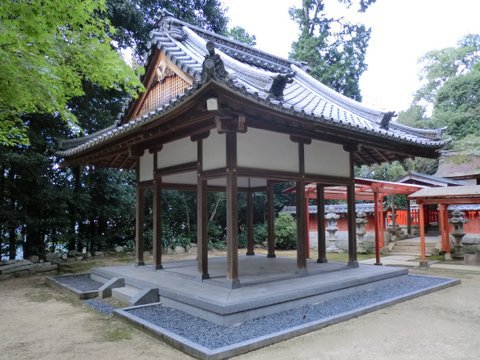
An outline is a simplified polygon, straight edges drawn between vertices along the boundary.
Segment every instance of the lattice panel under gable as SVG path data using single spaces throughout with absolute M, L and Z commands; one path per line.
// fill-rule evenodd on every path
M 161 82 L 158 82 L 149 90 L 140 110 L 137 114 L 138 117 L 148 112 L 158 108 L 167 103 L 178 95 L 183 94 L 186 89 L 191 85 L 187 82 L 177 75 L 165 77 Z

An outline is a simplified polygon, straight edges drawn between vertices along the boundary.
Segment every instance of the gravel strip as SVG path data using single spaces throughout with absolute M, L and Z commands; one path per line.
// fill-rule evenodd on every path
M 103 284 L 97 281 L 91 279 L 89 274 L 83 274 L 81 275 L 54 276 L 53 278 L 60 283 L 75 289 L 81 292 L 86 292 L 91 291 L 98 290 Z
M 177 310 L 156 305 L 127 310 L 129 313 L 155 325 L 166 329 L 193 342 L 212 350 L 276 332 L 311 322 L 337 315 L 420 290 L 450 281 L 450 279 L 437 278 L 418 276 L 407 276 L 406 279 L 389 284 L 385 284 L 370 290 L 362 290 L 353 294 L 336 297 L 316 305 L 310 305 L 251 320 L 241 324 L 228 327 L 218 325 Z
M 113 312 L 115 308 L 111 305 L 104 301 L 96 299 L 90 299 L 84 301 L 84 304 L 98 312 L 104 315 L 112 315 Z

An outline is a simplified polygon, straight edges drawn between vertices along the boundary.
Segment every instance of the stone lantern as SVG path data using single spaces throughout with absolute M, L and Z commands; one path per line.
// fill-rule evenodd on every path
M 366 225 L 368 222 L 367 217 L 367 213 L 361 211 L 357 213 L 356 222 L 357 247 L 357 252 L 363 254 L 367 253 L 367 251 L 364 247 L 364 236 L 366 232 Z
M 453 258 L 464 258 L 463 250 L 462 239 L 465 234 L 464 228 L 464 224 L 468 222 L 468 219 L 465 219 L 463 212 L 456 210 L 452 212 L 452 216 L 449 222 L 453 225 L 454 229 L 451 233 L 455 240 L 454 243 L 454 251 Z
M 335 208 L 332 206 L 330 206 L 327 211 L 328 211 L 324 218 L 327 220 L 327 227 L 326 229 L 328 233 L 328 246 L 325 252 L 331 252 L 339 253 L 344 252 L 336 246 L 336 233 L 338 229 L 337 226 L 337 220 L 341 217 L 335 213 Z

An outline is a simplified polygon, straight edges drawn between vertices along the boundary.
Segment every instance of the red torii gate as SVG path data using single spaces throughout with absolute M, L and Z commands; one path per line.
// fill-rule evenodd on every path
M 423 205 L 432 204 L 436 204 L 440 207 L 439 224 L 442 240 L 442 249 L 446 254 L 450 254 L 449 232 L 448 215 L 447 207 L 451 204 L 480 204 L 480 185 L 474 186 L 466 186 L 446 187 L 428 188 L 422 189 L 410 195 L 408 199 L 415 199 L 419 206 L 420 244 L 420 250 L 421 254 L 420 261 L 420 266 L 428 267 L 428 263 L 425 254 L 425 230 L 424 223 L 425 218 Z
M 385 245 L 384 234 L 383 209 L 383 197 L 390 195 L 409 195 L 425 187 L 426 186 L 360 178 L 355 178 L 355 200 L 366 200 L 374 202 L 375 232 L 375 241 L 376 265 L 381 265 L 380 258 L 380 249 Z M 330 186 L 324 185 L 323 188 L 324 195 L 320 198 L 332 200 L 347 200 L 347 188 L 343 186 Z M 317 193 L 318 185 L 313 182 L 305 186 L 306 202 L 306 209 L 307 229 L 306 233 L 307 239 L 307 249 L 309 249 L 309 226 L 308 221 L 309 217 L 308 206 L 308 199 L 318 199 Z M 319 253 L 320 251 L 320 241 L 325 241 L 323 227 L 318 227 L 318 233 Z M 320 216 L 321 212 L 317 210 L 319 222 L 323 224 L 323 216 Z M 408 217 L 408 224 L 410 224 L 410 209 L 409 205 L 407 209 Z M 293 191 L 296 189 L 292 188 L 286 191 Z

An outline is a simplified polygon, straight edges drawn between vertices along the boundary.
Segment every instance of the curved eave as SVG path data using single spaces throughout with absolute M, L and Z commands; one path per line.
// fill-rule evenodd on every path
M 106 158 L 102 165 L 116 165 L 112 157 L 122 153 L 131 157 L 128 161 L 117 159 L 125 163 L 125 167 L 129 167 L 136 158 L 127 154 L 130 146 L 146 140 L 149 135 L 144 133 L 146 128 L 159 127 L 167 123 L 178 114 L 184 113 L 200 101 L 202 96 L 208 91 L 222 99 L 229 99 L 226 103 L 232 106 L 237 102 L 239 111 L 243 109 L 247 113 L 259 112 L 263 118 L 255 120 L 252 116 L 250 123 L 258 122 L 252 126 L 275 126 L 279 123 L 283 124 L 278 128 L 284 132 L 347 145 L 353 143 L 361 145 L 359 152 L 355 154 L 355 161 L 357 165 L 378 163 L 404 159 L 410 157 L 418 156 L 436 158 L 440 150 L 449 140 L 433 140 L 425 138 L 405 137 L 400 134 L 382 129 L 371 131 L 344 121 L 337 121 L 331 118 L 318 117 L 302 112 L 297 112 L 293 106 L 287 107 L 280 102 L 272 99 L 259 97 L 256 93 L 249 93 L 245 87 L 238 87 L 232 81 L 222 82 L 211 80 L 204 84 L 196 83 L 183 94 L 162 107 L 89 140 L 82 144 L 73 148 L 56 152 L 58 156 L 65 157 L 67 162 L 82 162 L 82 159 L 94 162 L 96 154 L 99 149 L 112 148 L 112 155 Z M 245 100 L 249 106 L 244 106 Z M 114 151 L 117 146 L 119 151 Z

